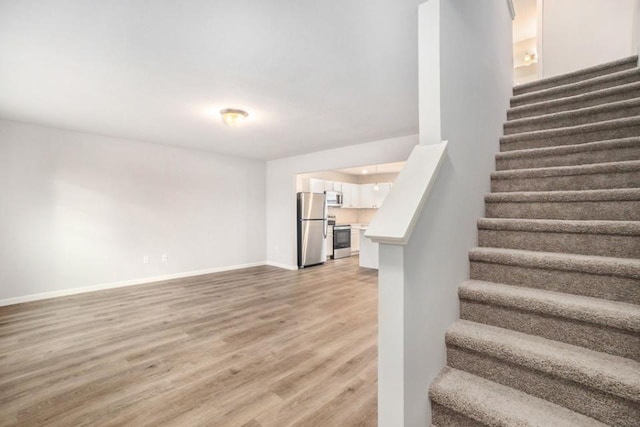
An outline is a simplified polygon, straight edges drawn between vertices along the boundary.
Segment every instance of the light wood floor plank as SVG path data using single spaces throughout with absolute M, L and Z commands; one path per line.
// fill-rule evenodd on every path
M 357 256 L 328 262 L 325 266 L 292 272 L 272 267 L 259 267 L 69 296 L 0 308 L 0 425 L 114 426 L 118 425 L 233 426 L 261 427 L 284 426 L 375 426 L 377 418 L 377 273 L 359 268 Z

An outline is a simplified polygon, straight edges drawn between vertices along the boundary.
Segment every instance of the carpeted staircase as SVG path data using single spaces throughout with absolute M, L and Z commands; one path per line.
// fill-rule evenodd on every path
M 515 426 L 610 426 L 640 427 L 640 72 L 636 56 L 588 69 L 515 87 L 491 182 L 492 192 L 486 196 L 486 217 L 478 221 L 479 247 L 470 251 L 471 279 L 459 287 L 460 319 L 447 330 L 446 339 L 448 365 L 429 388 L 435 427 Z

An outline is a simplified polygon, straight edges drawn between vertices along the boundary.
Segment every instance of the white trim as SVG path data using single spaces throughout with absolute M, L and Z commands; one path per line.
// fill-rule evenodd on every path
M 511 17 L 512 20 L 514 20 L 516 16 L 515 7 L 514 9 L 513 1 L 511 0 L 507 0 L 507 3 Z
M 121 281 L 60 290 L 22 296 L 9 298 L 0 300 L 0 306 L 4 306 L 34 301 L 72 295 L 96 291 L 150 283 L 201 275 L 247 268 L 266 265 L 265 261 L 251 263 L 198 270 L 144 278 Z
M 543 66 L 544 58 L 544 0 L 537 0 L 536 7 L 537 20 L 536 25 L 536 45 L 537 65 L 536 63 L 537 71 L 537 78 L 541 80 L 544 76 Z
M 294 265 L 290 265 L 282 263 L 267 261 L 265 264 L 269 266 L 271 266 L 288 270 L 298 270 L 298 267 Z
M 418 145 L 414 149 L 397 178 L 390 193 L 385 199 L 384 203 L 379 209 L 366 231 L 365 237 L 370 238 L 373 242 L 394 245 L 407 245 L 418 218 L 433 186 L 441 166 L 446 156 L 447 140 L 437 144 Z

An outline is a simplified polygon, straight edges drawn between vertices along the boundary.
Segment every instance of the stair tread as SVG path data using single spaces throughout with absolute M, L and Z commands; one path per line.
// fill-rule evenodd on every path
M 637 68 L 631 68 L 626 70 L 616 72 L 594 77 L 576 82 L 569 83 L 547 88 L 512 96 L 511 99 L 512 102 L 523 101 L 534 99 L 546 96 L 551 96 L 571 90 L 578 90 L 604 82 L 617 81 L 636 74 L 640 74 L 640 70 Z
M 552 191 L 529 191 L 507 192 L 487 193 L 485 196 L 485 201 L 490 203 L 503 202 L 569 202 L 592 201 L 635 201 L 640 200 L 640 188 L 625 188 L 623 189 L 576 190 Z
M 523 158 L 530 158 L 546 156 L 569 154 L 586 152 L 591 151 L 599 151 L 613 148 L 630 147 L 640 145 L 640 137 L 632 137 L 628 138 L 624 138 L 578 144 L 549 147 L 536 148 L 515 150 L 497 153 L 495 158 L 501 160 Z
M 640 106 L 640 98 L 633 98 L 625 100 L 616 101 L 598 105 L 585 107 L 567 111 L 555 112 L 531 117 L 509 120 L 505 124 L 506 129 L 513 127 L 530 124 L 536 124 L 568 119 L 579 117 L 585 115 L 601 113 Z
M 504 218 L 482 218 L 478 220 L 478 228 L 488 230 L 523 231 L 558 233 L 576 233 L 617 235 L 640 236 L 640 221 L 595 220 L 566 220 L 548 219 Z
M 546 109 L 565 104 L 578 103 L 578 104 L 582 101 L 601 98 L 608 96 L 640 89 L 640 82 L 634 82 L 598 90 L 582 94 L 538 102 L 510 108 L 507 110 L 507 114 L 514 114 L 541 109 Z M 571 112 L 575 110 L 567 110 Z
M 513 86 L 515 91 L 522 90 L 550 83 L 561 81 L 568 78 L 584 75 L 613 67 L 630 63 L 637 63 L 638 59 L 638 55 L 634 55 L 627 57 L 605 63 L 559 75 L 541 79 L 535 81 Z
M 580 165 L 558 166 L 535 168 L 525 168 L 521 169 L 497 171 L 491 172 L 491 179 L 519 179 L 529 177 L 542 177 L 565 176 L 610 173 L 622 173 L 636 171 L 640 170 L 640 160 L 629 160 L 627 161 L 622 161 L 602 163 L 596 163 Z M 640 188 L 640 183 L 637 184 Z
M 430 396 L 433 401 L 473 419 L 488 425 L 541 427 L 546 426 L 569 427 L 595 427 L 606 426 L 603 423 L 545 400 L 457 369 L 446 367 L 434 381 L 430 388 Z
M 521 310 L 586 322 L 640 333 L 640 306 L 632 304 L 552 291 L 474 280 L 469 280 L 460 285 L 458 293 L 461 299 L 465 299 L 514 308 Z
M 583 385 L 640 403 L 640 362 L 625 358 L 595 351 L 586 348 L 506 329 L 458 319 L 446 332 L 446 343 L 452 345 L 481 353 L 554 376 L 579 383 Z
M 625 118 L 621 118 L 571 126 L 549 129 L 511 134 L 500 137 L 501 144 L 528 140 L 570 135 L 613 128 L 616 129 L 640 125 L 640 115 Z
M 476 247 L 469 251 L 469 259 L 473 261 L 512 265 L 524 265 L 529 267 L 568 271 L 575 271 L 598 275 L 608 275 L 640 279 L 640 259 L 622 258 L 549 252 L 533 251 L 505 248 Z

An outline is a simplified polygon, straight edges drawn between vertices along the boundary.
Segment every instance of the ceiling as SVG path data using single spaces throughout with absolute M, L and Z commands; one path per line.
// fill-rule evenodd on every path
M 513 42 L 517 43 L 536 36 L 537 30 L 537 0 L 513 0 L 516 16 L 513 22 Z
M 342 169 L 337 170 L 336 172 L 340 172 L 345 174 L 354 175 L 365 175 L 364 170 L 367 170 L 366 174 L 374 174 L 395 173 L 399 173 L 404 166 L 405 162 L 394 162 L 396 163 L 391 163 L 375 165 L 369 165 L 357 167 Z
M 248 158 L 270 159 L 415 133 L 418 129 L 417 4 L 425 0 L 334 0 L 316 1 L 284 0 L 191 0 L 187 1 L 97 0 L 0 0 L 0 118 L 111 136 L 205 150 Z M 217 111 L 226 107 L 246 109 L 251 116 L 242 126 L 233 128 L 223 125 Z

